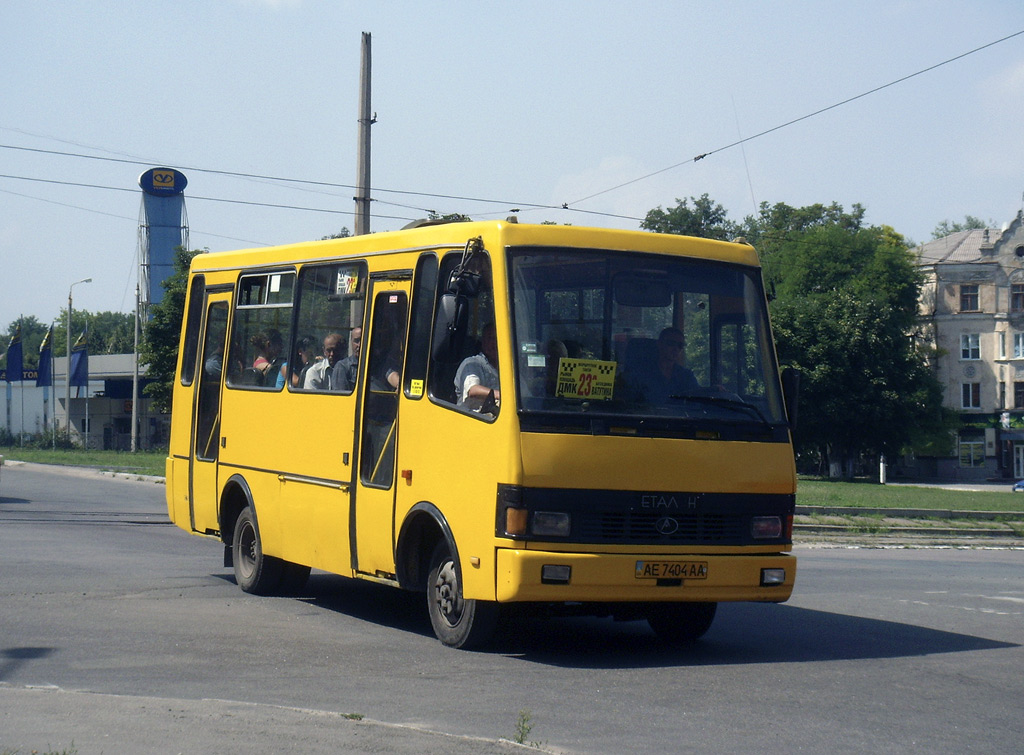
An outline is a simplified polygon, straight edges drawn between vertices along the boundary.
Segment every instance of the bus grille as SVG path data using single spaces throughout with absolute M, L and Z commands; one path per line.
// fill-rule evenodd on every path
M 574 519 L 575 541 L 599 543 L 662 544 L 742 544 L 750 541 L 750 517 L 746 515 L 722 514 L 697 514 L 666 516 L 657 513 L 621 511 L 606 511 L 576 512 Z

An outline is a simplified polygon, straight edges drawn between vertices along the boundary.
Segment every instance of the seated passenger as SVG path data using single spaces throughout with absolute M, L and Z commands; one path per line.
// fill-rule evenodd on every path
M 692 371 L 682 365 L 680 359 L 685 343 L 684 334 L 677 327 L 667 327 L 662 330 L 657 341 L 657 359 L 655 364 L 643 365 L 641 372 L 629 375 L 632 382 L 639 387 L 646 401 L 654 403 L 663 403 L 672 397 L 689 395 L 698 390 L 700 386 Z
M 497 347 L 494 323 L 490 323 L 484 327 L 482 334 L 481 352 L 462 361 L 455 375 L 455 386 L 458 406 L 476 412 L 485 411 L 492 402 L 496 406 L 500 401 Z
M 249 340 L 256 348 L 257 354 L 252 367 L 260 373 L 259 383 L 263 385 L 273 387 L 277 382 L 279 371 L 285 360 L 281 355 L 284 346 L 282 334 L 276 330 L 270 330 L 267 335 L 256 334 Z
M 333 366 L 339 361 L 341 353 L 342 336 L 337 333 L 331 333 L 324 338 L 323 345 L 323 358 L 316 362 L 307 370 L 303 385 L 304 390 L 312 390 L 327 391 L 332 390 L 331 379 Z
M 350 345 L 348 355 L 336 363 L 332 369 L 331 380 L 332 390 L 346 392 L 352 391 L 356 384 L 361 343 L 361 327 L 354 327 L 350 333 Z

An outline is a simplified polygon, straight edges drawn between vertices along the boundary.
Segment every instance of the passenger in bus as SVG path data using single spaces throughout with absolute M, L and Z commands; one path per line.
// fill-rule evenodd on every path
M 323 347 L 323 357 L 309 368 L 304 379 L 303 388 L 309 390 L 327 391 L 332 390 L 331 380 L 332 374 L 332 369 L 339 360 L 341 353 L 340 345 L 343 341 L 343 336 L 338 333 L 331 333 L 324 338 Z
M 492 322 L 484 327 L 481 337 L 481 352 L 464 360 L 456 371 L 455 384 L 458 406 L 476 412 L 486 411 L 485 407 L 499 405 L 500 399 L 497 349 L 495 326 Z
M 260 383 L 267 386 L 275 386 L 280 368 L 285 361 L 281 354 L 283 347 L 283 339 L 281 333 L 276 330 L 271 330 L 265 335 L 258 333 L 253 336 L 250 341 L 256 349 L 257 355 L 253 363 L 253 369 L 257 370 L 261 376 Z
M 315 363 L 315 339 L 311 336 L 304 336 L 298 339 L 294 349 L 291 361 L 281 365 L 276 385 L 277 388 L 282 388 L 289 381 L 292 389 L 301 388 L 306 371 Z
M 361 346 L 361 338 L 362 330 L 359 326 L 351 330 L 349 340 L 349 351 L 347 356 L 337 362 L 332 369 L 331 380 L 332 390 L 347 392 L 354 390 L 357 378 L 359 358 Z
M 632 365 L 633 372 L 629 377 L 640 389 L 645 400 L 654 403 L 663 403 L 676 396 L 685 396 L 701 388 L 692 371 L 682 365 L 681 358 L 685 343 L 685 335 L 676 327 L 666 327 L 660 333 L 658 338 L 656 359 L 653 364 Z

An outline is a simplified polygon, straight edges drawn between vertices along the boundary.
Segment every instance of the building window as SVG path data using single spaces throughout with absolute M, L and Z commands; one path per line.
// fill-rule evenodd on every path
M 980 334 L 961 334 L 961 359 L 966 360 L 976 360 L 980 359 Z
M 1011 299 L 1010 303 L 1012 312 L 1024 312 L 1024 284 L 1011 284 Z
M 962 467 L 976 468 L 984 466 L 984 462 L 985 446 L 984 441 L 965 441 L 961 440 L 959 449 L 960 465 Z
M 1016 381 L 1014 383 L 1014 408 L 1024 408 L 1024 382 Z
M 999 332 L 998 335 L 999 357 L 998 358 L 1002 359 L 1006 359 L 1006 345 L 1005 332 Z
M 962 383 L 962 409 L 981 409 L 980 387 L 980 383 L 975 382 L 973 383 Z
M 979 288 L 977 284 L 964 284 L 960 286 L 960 312 L 971 312 L 980 311 L 979 294 Z

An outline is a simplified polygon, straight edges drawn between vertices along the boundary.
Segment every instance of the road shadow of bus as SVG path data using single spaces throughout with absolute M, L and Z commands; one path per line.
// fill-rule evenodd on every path
M 611 619 L 571 616 L 512 615 L 505 617 L 489 652 L 538 663 L 578 668 L 627 668 L 801 662 L 895 658 L 1021 647 L 1012 643 L 914 625 L 777 604 L 733 603 L 720 605 L 714 624 L 702 640 L 685 647 L 671 647 L 660 641 L 644 621 L 615 621 Z M 328 574 L 314 573 L 301 597 L 304 602 L 360 620 L 428 637 L 433 635 L 426 613 L 425 595 Z

